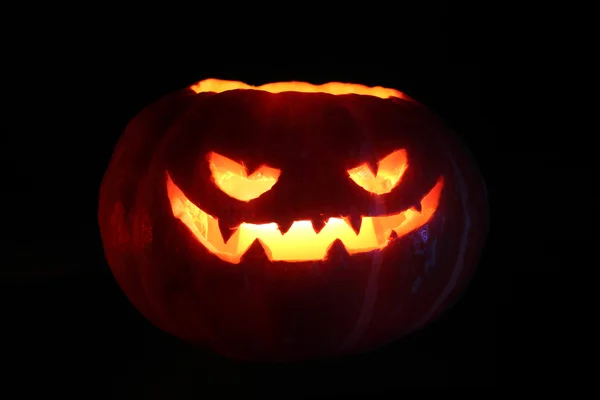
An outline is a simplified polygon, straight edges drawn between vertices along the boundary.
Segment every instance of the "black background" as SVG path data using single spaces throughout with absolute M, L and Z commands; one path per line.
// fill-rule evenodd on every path
M 2 158 L 6 163 L 3 190 L 5 217 L 0 292 L 3 339 L 3 380 L 24 393 L 33 390 L 49 395 L 73 391 L 85 398 L 99 393 L 130 394 L 147 398 L 214 397 L 233 391 L 242 396 L 274 392 L 283 398 L 299 395 L 396 393 L 407 389 L 484 388 L 536 386 L 549 379 L 539 367 L 555 359 L 557 350 L 547 353 L 545 345 L 550 333 L 542 328 L 560 312 L 560 305 L 550 294 L 563 258 L 556 244 L 577 243 L 581 237 L 556 239 L 542 236 L 541 217 L 531 216 L 527 222 L 521 214 L 537 206 L 530 193 L 562 176 L 573 180 L 586 167 L 581 163 L 564 162 L 564 153 L 540 131 L 515 117 L 538 100 L 525 82 L 532 71 L 519 62 L 518 56 L 506 57 L 500 65 L 487 59 L 483 50 L 494 45 L 479 35 L 483 28 L 453 8 L 439 7 L 422 12 L 420 23 L 390 27 L 384 23 L 375 30 L 353 27 L 352 32 L 333 31 L 317 38 L 300 34 L 291 39 L 272 28 L 259 39 L 248 40 L 241 27 L 233 40 L 222 39 L 223 29 L 197 33 L 184 46 L 178 33 L 166 38 L 166 25 L 156 23 L 153 30 L 133 29 L 123 36 L 104 26 L 85 30 L 83 21 L 65 30 L 54 27 L 39 31 L 33 46 L 21 51 L 15 74 L 7 76 L 7 84 L 17 84 L 14 119 L 3 139 Z M 167 93 L 208 77 L 235 80 L 258 84 L 289 79 L 312 82 L 343 81 L 397 88 L 433 109 L 467 142 L 488 184 L 492 227 L 479 269 L 461 301 L 434 324 L 409 337 L 374 352 L 344 359 L 289 365 L 254 365 L 224 359 L 207 351 L 193 349 L 154 328 L 135 311 L 115 282 L 104 259 L 96 220 L 98 188 L 116 141 L 128 121 L 144 106 Z

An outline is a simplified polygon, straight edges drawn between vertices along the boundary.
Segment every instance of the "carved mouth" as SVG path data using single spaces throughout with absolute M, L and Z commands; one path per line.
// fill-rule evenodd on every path
M 237 264 L 253 242 L 258 241 L 262 246 L 269 260 L 292 262 L 313 261 L 326 259 L 332 244 L 339 238 L 349 255 L 381 249 L 388 245 L 394 238 L 403 236 L 427 223 L 434 215 L 438 205 L 443 185 L 443 178 L 439 178 L 436 184 L 423 198 L 420 203 L 421 210 L 412 208 L 400 213 L 384 216 L 360 216 L 329 218 L 324 224 L 309 220 L 294 221 L 287 231 L 274 222 L 266 224 L 243 223 L 236 227 L 224 227 L 217 218 L 208 214 L 189 201 L 181 190 L 177 187 L 167 173 L 166 187 L 174 217 L 180 220 L 206 249 L 224 261 Z M 221 232 L 225 229 L 230 232 Z

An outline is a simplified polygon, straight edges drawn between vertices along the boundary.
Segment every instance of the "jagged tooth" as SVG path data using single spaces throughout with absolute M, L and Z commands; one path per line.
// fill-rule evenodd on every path
M 349 257 L 349 253 L 340 239 L 336 239 L 330 246 L 327 251 L 326 259 L 336 262 L 340 262 L 342 263 L 346 261 Z
M 362 217 L 358 214 L 353 214 L 349 216 L 348 215 L 347 220 L 348 222 L 356 234 L 358 235 L 360 232 L 361 227 L 362 223 Z
M 420 213 L 422 210 L 421 204 L 422 203 L 418 202 L 414 204 L 413 203 L 412 208 L 413 208 Z
M 255 239 L 243 255 L 242 258 L 245 261 L 251 260 L 264 262 L 271 259 L 271 252 L 269 248 L 259 239 Z
M 221 218 L 222 219 L 218 219 L 218 224 L 221 235 L 225 243 L 227 243 L 231 237 L 236 231 L 238 227 L 233 227 L 231 222 L 225 219 Z
M 280 220 L 278 221 L 277 222 L 278 228 L 282 234 L 284 234 L 288 232 L 292 225 L 294 221 L 292 220 Z
M 399 237 L 396 231 L 392 229 L 390 235 L 389 234 L 389 239 L 390 241 L 398 238 Z
M 311 221 L 314 231 L 318 234 L 323 228 L 326 225 L 327 221 L 325 218 L 319 216 L 319 217 L 312 218 Z

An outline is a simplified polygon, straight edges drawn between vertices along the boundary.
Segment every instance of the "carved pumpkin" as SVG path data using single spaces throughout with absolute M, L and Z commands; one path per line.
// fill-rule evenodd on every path
M 167 96 L 145 109 L 131 122 L 118 143 L 100 189 L 99 221 L 106 257 L 117 281 L 134 305 L 158 327 L 189 342 L 201 344 L 227 356 L 246 359 L 285 360 L 339 355 L 363 351 L 387 343 L 427 324 L 456 299 L 475 268 L 487 229 L 487 207 L 484 183 L 466 151 L 449 132 L 426 108 L 396 90 L 351 84 L 333 83 L 317 86 L 306 83 L 291 82 L 252 87 L 243 83 L 209 79 Z

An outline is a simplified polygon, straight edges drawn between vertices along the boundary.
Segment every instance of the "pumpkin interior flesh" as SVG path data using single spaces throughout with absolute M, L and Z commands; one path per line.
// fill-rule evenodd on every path
M 249 175 L 244 165 L 211 151 L 207 156 L 214 183 L 227 195 L 238 200 L 247 202 L 258 197 L 272 188 L 279 178 L 281 171 L 265 165 L 261 166 Z M 403 148 L 393 152 L 378 162 L 376 175 L 366 163 L 347 171 L 350 177 L 357 185 L 370 192 L 378 195 L 391 192 L 399 183 L 408 166 L 407 153 Z
M 269 167 L 265 165 L 261 166 L 250 175 L 244 165 L 234 161 L 216 153 L 212 152 L 208 156 L 209 164 L 213 179 L 216 185 L 224 192 L 235 199 L 246 202 L 256 198 L 270 189 L 277 181 L 281 171 L 278 169 Z
M 348 171 L 349 176 L 353 181 L 364 189 L 370 192 L 378 195 L 391 192 L 399 183 L 408 166 L 407 151 L 402 149 L 393 152 L 379 161 L 376 176 L 366 163 L 359 166 Z
M 381 87 L 369 87 L 364 85 L 347 83 L 333 82 L 317 85 L 304 82 L 282 82 L 270 83 L 258 86 L 254 86 L 238 81 L 229 81 L 210 78 L 199 82 L 191 86 L 190 89 L 197 93 L 212 92 L 220 93 L 233 90 L 244 89 L 258 90 L 273 93 L 290 92 L 288 91 L 307 93 L 325 93 L 335 95 L 355 94 L 362 95 L 368 95 L 386 99 L 392 97 L 407 99 L 405 95 L 399 91 L 394 89 Z
M 353 254 L 381 249 L 389 243 L 392 230 L 400 237 L 420 227 L 429 221 L 437 209 L 443 185 L 443 177 L 437 183 L 421 201 L 421 213 L 412 208 L 400 213 L 386 216 L 363 216 L 360 231 L 357 235 L 346 218 L 329 218 L 326 224 L 317 235 L 310 220 L 295 221 L 285 235 L 280 232 L 276 223 L 260 224 L 242 223 L 225 244 L 218 225 L 218 219 L 205 212 L 189 201 L 181 190 L 177 187 L 167 173 L 166 187 L 174 217 L 180 220 L 206 249 L 221 259 L 231 263 L 239 263 L 243 255 L 253 242 L 258 239 L 264 247 L 267 257 L 272 261 L 296 262 L 321 260 L 325 259 L 329 248 L 336 239 L 341 240 L 349 254 Z

